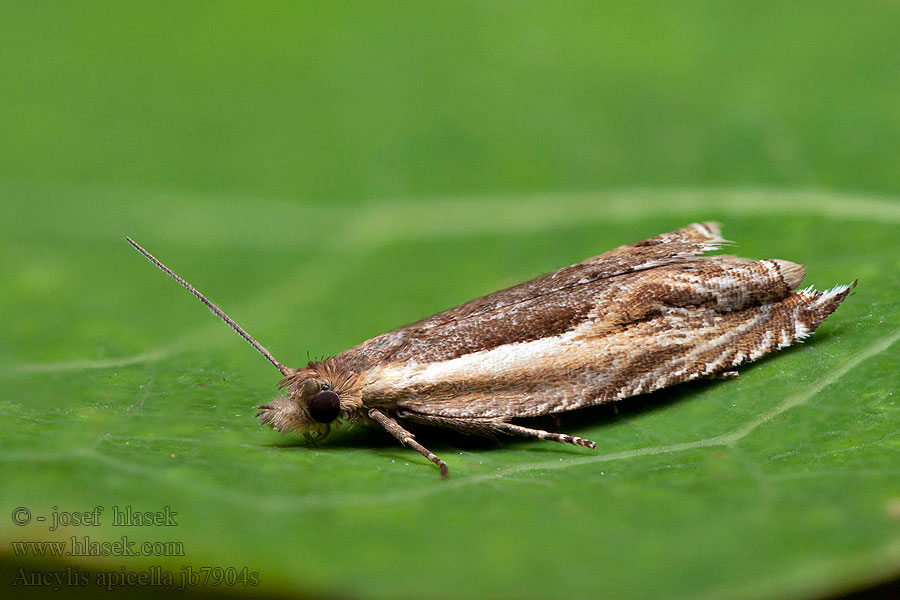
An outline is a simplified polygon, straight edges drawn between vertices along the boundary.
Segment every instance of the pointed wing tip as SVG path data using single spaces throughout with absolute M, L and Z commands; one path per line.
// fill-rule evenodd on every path
M 807 335 L 815 331 L 820 324 L 837 309 L 840 304 L 844 301 L 858 282 L 854 281 L 849 284 L 836 285 L 830 289 L 823 291 L 816 290 L 811 286 L 797 291 L 794 295 L 803 297 L 797 309 L 802 321 L 807 324 L 808 331 Z
M 716 221 L 704 221 L 691 224 L 712 239 L 717 238 L 721 238 L 721 230 L 722 224 Z
M 713 221 L 706 221 L 702 222 L 696 222 L 680 230 L 686 234 L 691 241 L 702 244 L 699 253 L 715 250 L 720 248 L 724 245 L 734 245 L 733 241 L 723 238 L 721 234 L 721 223 Z

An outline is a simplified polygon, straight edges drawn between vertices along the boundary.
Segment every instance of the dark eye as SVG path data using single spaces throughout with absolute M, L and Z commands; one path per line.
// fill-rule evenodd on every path
M 338 416 L 340 412 L 340 400 L 338 394 L 331 390 L 322 390 L 310 399 L 309 404 L 309 413 L 312 419 L 320 423 L 329 423 L 335 420 Z

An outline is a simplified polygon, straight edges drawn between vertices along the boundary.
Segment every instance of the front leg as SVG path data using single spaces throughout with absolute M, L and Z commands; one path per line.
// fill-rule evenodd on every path
M 408 445 L 420 453 L 440 468 L 440 474 L 442 479 L 447 479 L 449 470 L 445 462 L 415 440 L 413 435 L 405 429 L 395 420 L 376 409 L 373 408 L 368 411 L 368 416 L 380 424 L 399 441 L 404 445 Z

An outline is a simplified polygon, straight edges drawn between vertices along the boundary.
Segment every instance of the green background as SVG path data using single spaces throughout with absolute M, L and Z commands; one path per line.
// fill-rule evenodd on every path
M 9 587 L 19 574 L 79 568 L 93 584 L 62 589 L 65 595 L 91 595 L 97 575 L 161 568 L 178 576 L 186 566 L 257 571 L 259 585 L 195 586 L 186 595 L 348 597 L 823 598 L 876 584 L 900 574 L 900 450 L 897 366 L 900 353 L 900 4 L 820 2 L 451 3 L 0 3 L 0 513 L 0 573 Z M 510 438 L 500 445 L 424 430 L 419 438 L 449 463 L 452 478 L 440 482 L 432 465 L 381 432 L 355 428 L 315 448 L 256 426 L 255 405 L 275 395 L 276 371 L 122 241 L 129 234 L 212 298 L 284 362 L 296 365 L 490 291 L 697 220 L 719 220 L 744 257 L 790 259 L 810 266 L 806 282 L 822 289 L 859 279 L 857 290 L 808 342 L 743 369 L 739 380 L 699 382 L 537 424 L 594 439 L 597 451 Z M 16 556 L 13 541 L 67 541 L 72 537 L 182 542 L 184 557 L 29 558 Z M 45 523 L 14 524 L 16 506 L 47 518 L 60 511 L 105 510 L 101 526 L 49 529 Z M 178 511 L 177 527 L 113 528 L 112 506 Z M 39 594 L 47 588 L 14 586 L 11 592 Z M 159 593 L 170 588 L 132 587 L 127 592 Z

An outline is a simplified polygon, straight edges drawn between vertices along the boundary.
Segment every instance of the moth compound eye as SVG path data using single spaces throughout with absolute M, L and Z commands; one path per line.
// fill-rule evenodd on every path
M 338 416 L 340 412 L 340 400 L 338 394 L 331 390 L 322 390 L 310 399 L 308 409 L 311 418 L 320 423 L 329 423 L 335 420 Z

